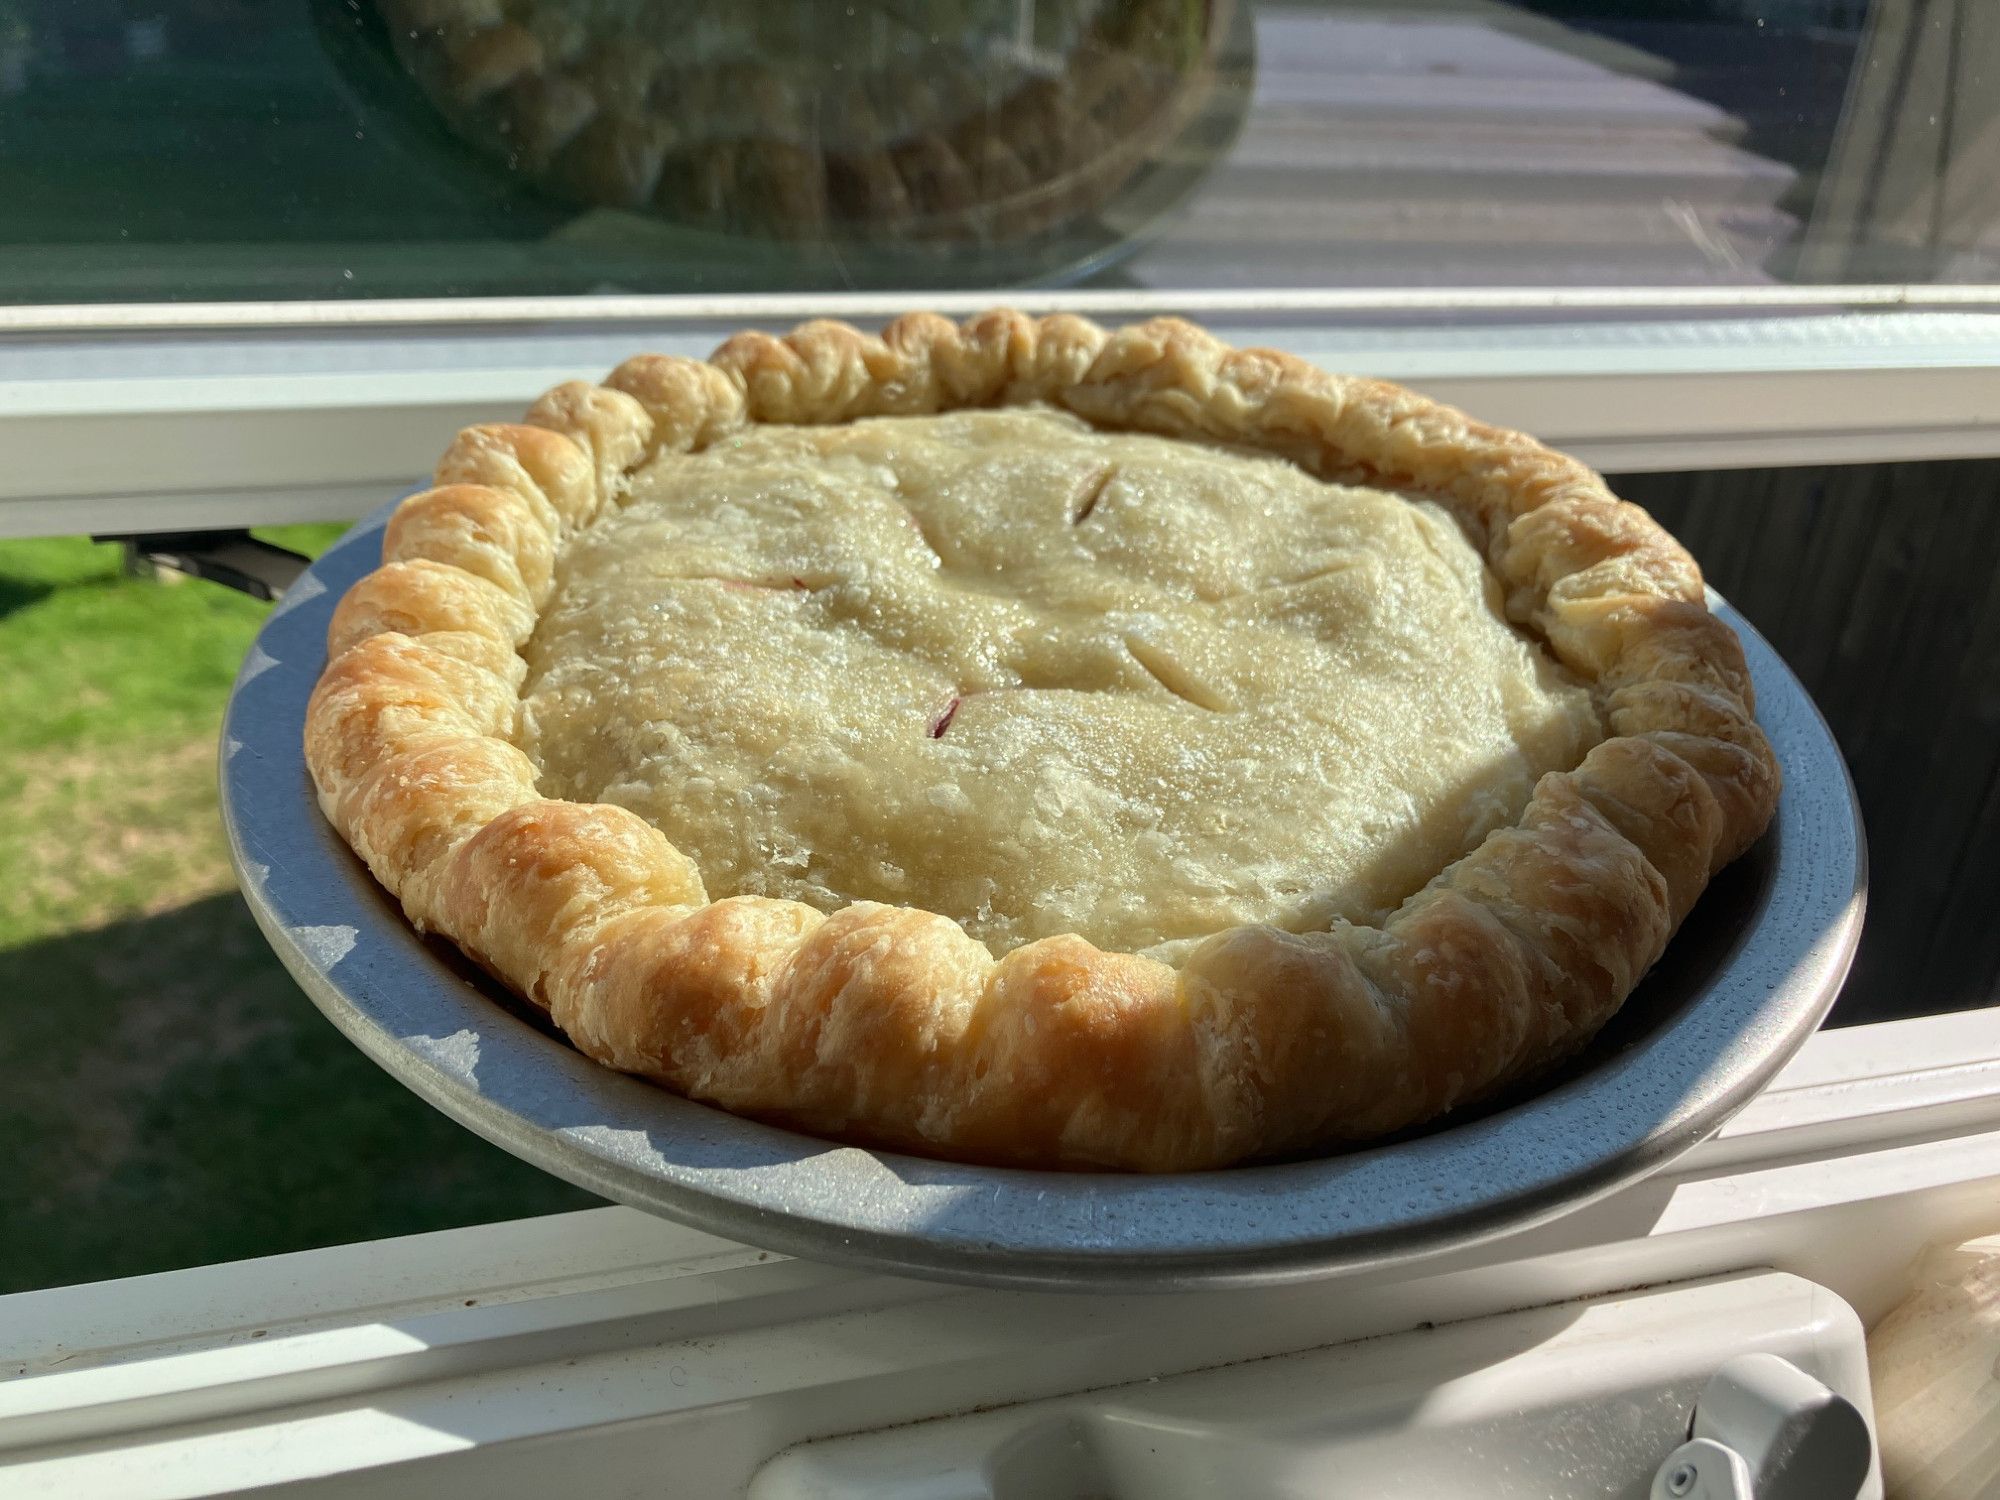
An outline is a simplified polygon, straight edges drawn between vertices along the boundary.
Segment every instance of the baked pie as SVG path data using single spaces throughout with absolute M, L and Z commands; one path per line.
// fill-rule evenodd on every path
M 657 0 L 377 0 L 398 58 L 460 137 L 558 197 L 589 205 L 654 212 L 691 227 L 788 239 L 955 243 L 1013 241 L 1101 207 L 1192 120 L 1214 84 L 1216 47 L 1226 28 L 1223 0 L 1064 0 L 1023 9 L 1015 0 L 928 0 L 922 8 L 743 3 L 693 14 Z
M 521 424 L 468 428 L 384 532 L 382 564 L 339 603 L 305 749 L 324 811 L 420 929 L 440 933 L 537 1006 L 589 1057 L 701 1100 L 831 1137 L 980 1162 L 1175 1170 L 1326 1149 L 1419 1125 L 1544 1069 L 1588 1041 L 1649 969 L 1710 878 L 1765 830 L 1780 787 L 1736 636 L 1706 608 L 1699 570 L 1673 539 L 1579 463 L 1387 383 L 1344 378 L 1165 319 L 1109 333 L 1080 318 L 993 312 L 960 324 L 913 314 L 874 336 L 834 322 L 730 339 L 708 362 L 648 355 L 543 396 Z

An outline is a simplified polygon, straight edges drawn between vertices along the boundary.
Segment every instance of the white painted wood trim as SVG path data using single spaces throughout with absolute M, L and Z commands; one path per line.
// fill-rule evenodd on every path
M 366 327 L 527 322 L 595 323 L 674 318 L 761 321 L 819 316 L 888 317 L 918 304 L 955 316 L 1003 303 L 1031 311 L 1069 310 L 1094 316 L 1282 312 L 1301 314 L 1526 312 L 1716 309 L 1741 312 L 1804 308 L 1941 308 L 2000 307 L 2000 284 L 1827 284 L 1800 285 L 1597 287 L 1338 288 L 1287 290 L 1038 290 L 908 293 L 847 292 L 705 295 L 682 294 L 179 303 L 21 305 L 0 309 L 0 332 L 73 332 L 208 328 Z
M 54 338 L 0 337 L 0 536 L 349 519 L 416 485 L 459 425 L 512 418 L 539 392 L 564 379 L 593 378 L 638 349 L 701 355 L 741 321 L 782 326 L 804 310 L 862 312 L 828 298 L 752 316 L 741 298 L 725 316 L 720 303 L 676 304 L 674 316 L 546 325 L 517 321 L 300 327 L 69 333 Z M 1631 316 L 1425 324 L 1340 321 L 1264 294 L 1245 310 L 1205 316 L 1231 342 L 1282 346 L 1333 369 L 1399 379 L 1489 420 L 1533 432 L 1608 471 L 2000 456 L 2000 312 L 1929 310 L 1635 318 Z

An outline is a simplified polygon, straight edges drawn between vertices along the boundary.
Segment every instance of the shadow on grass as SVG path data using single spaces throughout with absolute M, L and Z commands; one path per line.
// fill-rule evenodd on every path
M 57 585 L 42 580 L 22 578 L 0 573 L 0 619 L 38 602 L 54 592 Z
M 368 1062 L 319 1015 L 270 953 L 239 897 L 230 892 L 170 911 L 0 951 L 0 1134 L 9 1144 L 0 1182 L 0 1293 L 590 1206 L 598 1200 L 506 1155 L 435 1112 Z

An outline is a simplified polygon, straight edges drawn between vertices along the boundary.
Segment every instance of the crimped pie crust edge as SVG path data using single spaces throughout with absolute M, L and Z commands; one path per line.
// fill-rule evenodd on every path
M 572 382 L 542 396 L 521 424 L 467 428 L 437 466 L 437 487 L 404 501 L 384 532 L 383 563 L 340 601 L 307 720 L 305 753 L 326 814 L 420 929 L 438 932 L 541 1007 L 587 1056 L 709 1102 L 831 1136 L 986 1162 L 1181 1170 L 1361 1141 L 1423 1122 L 1547 1066 L 1586 1042 L 1638 984 L 1711 877 L 1764 831 L 1780 787 L 1735 634 L 1706 609 L 1699 570 L 1670 536 L 1578 462 L 1385 382 L 1339 377 L 1272 350 L 1234 350 L 1187 323 L 1165 318 L 1110 333 L 1080 318 L 993 311 L 961 324 L 914 313 L 874 337 L 831 321 L 730 339 L 707 361 L 641 355 L 596 386 Z M 622 808 L 540 798 L 530 762 L 507 738 L 524 664 L 515 651 L 533 630 L 563 539 L 620 497 L 628 475 L 662 455 L 702 448 L 747 422 L 810 424 L 1043 401 L 1104 427 L 1237 444 L 1288 458 L 1316 476 L 1435 498 L 1464 523 L 1506 591 L 1508 615 L 1593 686 L 1608 735 L 1575 770 L 1544 776 L 1519 820 L 1449 867 L 1382 924 L 1300 934 L 1249 926 L 1217 933 L 1178 968 L 1061 936 L 995 958 L 947 917 L 861 902 L 833 914 L 754 896 L 710 902 L 695 867 L 652 827 Z

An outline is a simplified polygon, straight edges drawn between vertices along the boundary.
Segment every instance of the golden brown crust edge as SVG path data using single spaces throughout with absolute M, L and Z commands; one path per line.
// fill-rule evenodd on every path
M 1598 1029 L 1651 966 L 1712 875 L 1756 839 L 1772 817 L 1780 784 L 1735 635 L 1706 610 L 1698 568 L 1672 538 L 1578 462 L 1387 383 L 1338 377 L 1278 352 L 1232 349 L 1193 326 L 1166 318 L 1109 333 L 1080 318 L 994 311 L 960 324 L 917 313 L 872 337 L 835 322 L 729 339 L 708 362 L 648 355 L 626 362 L 600 387 L 572 383 L 546 394 L 520 425 L 468 428 L 438 466 L 438 487 L 403 502 L 384 535 L 384 561 L 335 610 L 327 668 L 308 710 L 305 753 L 327 815 L 419 927 L 440 932 L 541 1007 L 589 1057 L 710 1102 L 834 1136 L 987 1162 L 1182 1170 L 1366 1139 L 1431 1119 L 1570 1053 Z M 698 872 L 660 833 L 624 809 L 540 798 L 529 762 L 507 739 L 522 668 L 516 650 L 533 628 L 562 538 L 618 499 L 628 474 L 661 453 L 695 450 L 747 422 L 822 423 L 1041 400 L 1110 427 L 1240 443 L 1284 456 L 1323 477 L 1361 479 L 1440 500 L 1482 541 L 1513 618 L 1595 686 L 1611 733 L 1574 771 L 1544 776 L 1521 818 L 1447 869 L 1382 924 L 1302 934 L 1245 926 L 1209 938 L 1179 969 L 1063 936 L 994 957 L 952 921 L 925 911 L 860 903 L 833 914 L 753 896 L 710 902 Z

